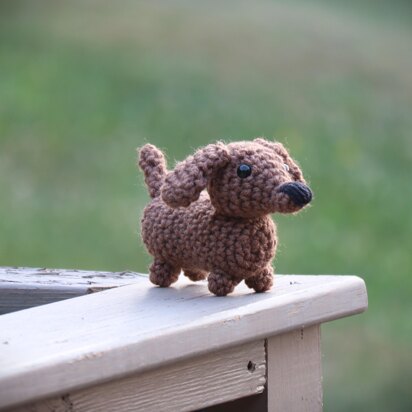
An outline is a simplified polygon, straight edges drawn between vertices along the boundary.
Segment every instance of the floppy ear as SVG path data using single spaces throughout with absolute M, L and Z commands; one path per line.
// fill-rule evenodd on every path
M 167 174 L 161 190 L 161 197 L 165 203 L 174 208 L 181 206 L 187 207 L 192 202 L 198 199 L 202 190 L 206 188 L 208 181 L 218 169 L 224 166 L 229 162 L 230 158 L 228 151 L 225 144 L 219 142 L 215 144 L 211 144 L 199 150 L 192 156 L 181 162 L 176 165 L 175 169 Z

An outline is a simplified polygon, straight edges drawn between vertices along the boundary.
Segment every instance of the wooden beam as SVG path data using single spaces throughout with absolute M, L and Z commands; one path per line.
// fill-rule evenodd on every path
M 71 392 L 56 398 L 41 401 L 14 409 L 8 412 L 44 412 L 49 411 L 72 412 L 110 412 L 143 411 L 147 412 L 170 411 L 191 411 L 263 392 L 266 379 L 266 362 L 264 340 L 255 342 L 205 355 L 144 373 L 117 380 L 81 390 Z M 250 363 L 254 365 L 253 369 L 249 367 Z
M 105 290 L 116 287 L 135 283 L 140 281 L 147 282 L 147 276 L 132 272 L 110 272 L 52 269 L 37 268 L 0 267 L 0 315 L 24 309 Z

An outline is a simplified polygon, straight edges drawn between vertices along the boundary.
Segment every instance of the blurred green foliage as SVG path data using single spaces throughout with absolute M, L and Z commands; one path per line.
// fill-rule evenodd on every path
M 410 351 L 412 340 L 412 275 L 410 204 L 412 200 L 412 49 L 411 8 L 408 2 L 323 2 L 319 1 L 197 2 L 110 2 L 76 1 L 68 2 L 0 2 L 0 265 L 146 271 L 150 260 L 139 238 L 139 219 L 148 197 L 141 176 L 135 167 L 135 148 L 149 141 L 167 151 L 170 167 L 198 147 L 218 139 L 233 141 L 262 135 L 284 142 L 301 165 L 316 195 L 312 207 L 298 216 L 274 216 L 279 225 L 280 245 L 276 263 L 278 273 L 357 274 L 365 277 L 371 306 L 366 314 L 324 326 L 325 383 L 325 411 L 412 411 L 412 369 Z

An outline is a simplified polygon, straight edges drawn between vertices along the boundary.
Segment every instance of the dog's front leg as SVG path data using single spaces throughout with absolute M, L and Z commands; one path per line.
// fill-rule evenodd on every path
M 208 285 L 209 291 L 218 296 L 225 296 L 233 291 L 235 287 L 240 281 L 242 279 L 236 279 L 230 276 L 219 270 L 213 270 L 208 277 Z
M 267 266 L 252 276 L 245 279 L 245 282 L 248 287 L 253 289 L 258 293 L 267 291 L 272 287 L 273 283 L 274 270 L 273 270 L 272 266 Z

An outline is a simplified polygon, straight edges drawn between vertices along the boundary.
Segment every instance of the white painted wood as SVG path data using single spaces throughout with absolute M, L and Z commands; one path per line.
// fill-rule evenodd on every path
M 198 409 L 263 392 L 266 379 L 266 356 L 264 340 L 260 340 L 244 345 L 205 355 L 168 366 L 78 391 L 53 399 L 18 408 L 11 412 L 35 412 L 55 410 L 78 412 L 110 412 L 143 411 L 147 412 L 170 411 L 186 411 Z M 253 363 L 253 367 L 248 368 L 248 362 Z
M 37 268 L 0 267 L 0 315 L 11 312 L 88 294 L 116 287 L 135 283 L 140 281 L 147 282 L 147 276 L 132 272 L 110 272 L 52 269 Z
M 320 326 L 316 325 L 307 328 L 303 328 L 269 338 L 267 344 L 268 374 L 268 412 L 292 411 L 297 412 L 321 412 L 323 404 L 322 397 L 322 375 L 320 341 Z
M 183 278 L 172 287 L 164 289 L 151 286 L 149 281 L 72 299 L 0 316 L 0 407 L 5 407 L 74 390 L 197 356 L 254 340 L 361 312 L 368 306 L 364 280 L 354 276 L 278 276 L 273 291 L 259 295 L 244 286 L 238 287 L 233 295 L 221 298 L 210 295 L 204 282 L 195 284 Z

